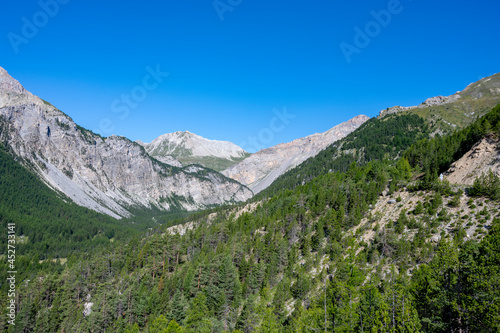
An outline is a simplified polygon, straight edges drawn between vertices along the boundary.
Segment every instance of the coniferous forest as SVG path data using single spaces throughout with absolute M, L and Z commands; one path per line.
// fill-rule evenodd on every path
M 17 221 L 19 245 L 18 270 L 23 272 L 19 284 L 17 324 L 7 329 L 5 296 L 0 298 L 2 328 L 9 332 L 412 332 L 500 332 L 500 181 L 494 173 L 483 174 L 469 187 L 452 185 L 438 176 L 483 138 L 500 136 L 500 105 L 470 125 L 445 136 L 433 135 L 431 125 L 416 115 L 404 114 L 372 119 L 348 136 L 279 178 L 270 188 L 246 203 L 218 208 L 170 220 L 165 216 L 153 224 L 149 214 L 119 221 L 74 205 L 45 186 L 27 169 L 15 161 L 6 149 L 0 150 L 1 224 Z M 2 275 L 0 290 L 4 296 L 9 289 Z M 391 212 L 397 209 L 398 215 L 383 215 L 381 211 Z

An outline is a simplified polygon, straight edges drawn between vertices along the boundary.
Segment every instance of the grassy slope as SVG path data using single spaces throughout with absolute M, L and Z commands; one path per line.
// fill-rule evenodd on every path
M 197 157 L 193 156 L 183 157 L 177 157 L 178 160 L 185 165 L 195 164 L 199 164 L 203 166 L 214 170 L 219 172 L 224 170 L 231 166 L 240 162 L 251 154 L 247 154 L 245 157 L 237 158 L 230 160 L 221 158 L 213 157 Z
M 459 101 L 443 105 L 435 106 L 424 108 L 418 108 L 403 112 L 400 114 L 415 114 L 429 121 L 434 125 L 433 130 L 438 133 L 442 134 L 449 133 L 458 128 L 462 128 L 473 122 L 476 118 L 484 115 L 500 102 L 500 95 L 499 97 L 485 98 L 475 100 L 469 97 Z
M 500 103 L 500 73 L 487 77 L 471 84 L 459 93 L 461 97 L 458 101 L 442 105 L 431 106 L 423 108 L 415 108 L 401 113 L 404 114 L 416 114 L 430 121 L 434 126 L 435 133 L 449 133 L 455 129 L 467 126 L 477 118 L 482 116 L 488 112 L 495 106 Z

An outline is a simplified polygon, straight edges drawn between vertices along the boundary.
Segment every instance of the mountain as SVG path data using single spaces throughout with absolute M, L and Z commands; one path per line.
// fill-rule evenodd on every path
M 117 240 L 125 238 L 144 230 L 151 225 L 123 219 L 119 221 L 109 216 L 78 205 L 62 194 L 51 189 L 33 173 L 15 160 L 15 156 L 11 155 L 1 143 L 0 145 L 0 222 L 6 229 L 8 223 L 15 223 L 20 236 L 17 250 L 25 256 L 35 256 L 40 259 L 45 259 L 49 257 L 58 257 L 63 258 L 77 251 L 90 251 L 95 250 L 97 246 L 104 246 L 109 245 L 110 239 Z M 0 241 L 1 247 L 7 247 L 7 238 L 1 237 Z
M 261 192 L 261 196 L 275 195 L 285 190 L 289 190 L 306 183 L 319 176 L 333 172 L 346 172 L 354 164 L 362 165 L 369 162 L 386 158 L 393 160 L 399 157 L 401 153 L 417 141 L 430 137 L 430 130 L 428 122 L 416 114 L 390 114 L 380 118 L 371 118 L 344 138 L 327 147 L 315 156 L 308 159 L 296 167 L 288 171 L 276 179 L 268 188 Z
M 175 159 L 185 165 L 194 164 L 198 164 L 217 171 L 221 171 L 240 161 L 251 155 L 239 147 L 231 142 L 214 140 L 210 140 L 189 132 L 190 131 L 163 134 L 148 144 L 143 144 L 147 152 L 153 157 L 168 164 L 175 163 Z
M 0 137 L 2 142 L 52 188 L 62 192 L 78 204 L 117 218 L 130 215 L 129 207 L 144 208 L 158 207 L 165 210 L 181 209 L 194 210 L 230 202 L 243 201 L 251 197 L 252 193 L 248 188 L 212 170 L 201 167 L 185 169 L 165 164 L 149 156 L 143 147 L 125 138 L 116 136 L 104 138 L 75 124 L 72 119 L 49 103 L 42 100 L 24 89 L 21 84 L 0 67 Z
M 500 72 L 470 84 L 463 90 L 449 96 L 438 96 L 429 98 L 417 106 L 404 107 L 400 106 L 396 106 L 380 111 L 379 117 L 389 114 L 400 113 L 409 113 L 416 114 L 433 123 L 435 133 L 448 133 L 457 128 L 461 128 L 472 122 L 476 117 L 480 117 L 489 111 L 500 102 Z
M 268 187 L 281 175 L 311 157 L 316 155 L 322 150 L 336 141 L 344 137 L 355 130 L 369 119 L 367 116 L 360 115 L 346 122 L 338 125 L 323 133 L 318 133 L 286 143 L 280 144 L 260 151 L 252 155 L 241 162 L 226 169 L 222 173 L 227 176 L 238 181 L 247 186 L 256 194 Z
M 89 254 L 73 255 L 66 265 L 60 261 L 42 266 L 36 262 L 16 274 L 21 282 L 16 329 L 28 332 L 284 332 L 500 332 L 500 216 L 499 212 L 500 180 L 496 175 L 492 183 L 475 176 L 472 188 L 443 181 L 436 175 L 427 183 L 427 175 L 434 175 L 433 165 L 439 160 L 444 171 L 463 157 L 479 158 L 473 165 L 496 159 L 496 151 L 487 149 L 480 155 L 473 153 L 487 141 L 493 148 L 500 133 L 500 106 L 469 126 L 450 135 L 419 140 L 404 151 L 391 152 L 396 159 L 378 155 L 362 165 L 352 162 L 347 171 L 326 172 L 290 190 L 281 191 L 269 198 L 254 198 L 252 202 L 193 214 L 182 221 L 184 225 L 160 226 L 141 237 L 113 243 L 107 248 Z M 371 130 L 360 137 L 378 141 L 385 125 L 395 147 L 407 147 L 396 143 L 411 138 L 391 129 L 400 116 L 415 126 L 416 115 L 390 115 L 362 126 Z M 0 279 L 8 279 L 8 262 L 0 260 Z M 1 296 L 9 295 L 9 283 L 0 286 Z M 8 307 L 8 297 L 0 297 L 0 306 Z M 0 318 L 0 327 L 6 327 L 7 316 Z
M 445 97 L 441 96 L 429 98 L 419 106 L 407 107 L 396 106 L 382 110 L 377 118 L 372 118 L 346 137 L 335 144 L 328 147 L 314 158 L 310 158 L 281 176 L 261 194 L 266 195 L 276 194 L 285 189 L 292 189 L 297 186 L 303 184 L 320 175 L 335 171 L 347 171 L 353 162 L 361 164 L 374 160 L 381 160 L 384 156 L 394 159 L 399 157 L 401 152 L 418 140 L 428 138 L 438 134 L 443 135 L 466 126 L 489 111 L 500 102 L 500 73 L 471 84 L 465 89 L 451 96 Z

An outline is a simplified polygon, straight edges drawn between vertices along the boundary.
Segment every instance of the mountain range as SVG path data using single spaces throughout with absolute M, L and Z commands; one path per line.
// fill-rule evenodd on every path
M 307 332 L 311 331 L 360 332 L 498 332 L 500 328 L 500 209 L 500 103 L 488 111 L 482 108 L 499 99 L 495 86 L 499 76 L 483 79 L 451 97 L 435 97 L 416 107 L 387 109 L 378 117 L 359 116 L 328 131 L 263 150 L 249 156 L 232 143 L 208 140 L 188 132 L 167 133 L 147 145 L 116 136 L 104 138 L 78 126 L 57 108 L 26 91 L 18 82 L 0 70 L 0 220 L 9 235 L 1 238 L 4 260 L 14 239 L 16 248 L 16 261 L 0 260 L 0 281 L 12 280 L 9 269 L 16 264 L 16 330 L 27 332 Z M 0 307 L 8 310 L 12 283 L 0 285 Z M 12 332 L 8 316 L 0 316 L 0 328 Z M 218 166 L 229 165 L 220 173 L 207 166 L 215 161 Z
M 223 204 L 248 200 L 255 194 L 245 185 L 251 185 L 256 193 L 270 185 L 274 179 L 354 130 L 367 120 L 367 116 L 359 116 L 324 133 L 316 134 L 263 150 L 252 155 L 231 142 L 206 139 L 188 131 L 163 134 L 150 143 L 134 142 L 119 136 L 103 137 L 79 126 L 67 115 L 49 103 L 32 94 L 0 67 L 0 133 L 2 142 L 48 185 L 80 205 L 116 218 L 132 216 L 130 210 L 158 208 L 169 211 L 176 210 L 197 210 Z
M 197 210 L 221 204 L 245 201 L 269 187 L 282 175 L 340 141 L 369 121 L 369 117 L 360 115 L 323 133 L 318 133 L 274 146 L 251 154 L 231 142 L 206 139 L 188 131 L 163 134 L 150 143 L 132 142 L 124 137 L 114 136 L 105 138 L 81 127 L 73 122 L 71 118 L 49 103 L 26 91 L 21 84 L 0 67 L 0 117 L 2 142 L 52 188 L 62 193 L 78 204 L 117 218 L 131 216 L 130 208 L 149 209 L 155 207 L 164 210 Z M 471 84 L 462 91 L 447 97 L 439 96 L 428 99 L 418 106 L 410 107 L 392 107 L 380 112 L 379 119 L 392 114 L 414 114 L 426 119 L 432 132 L 442 134 L 469 123 L 500 101 L 500 73 Z
M 368 120 L 368 116 L 360 115 L 348 121 L 338 125 L 323 133 L 319 133 L 261 150 L 253 154 L 248 153 L 235 144 L 225 141 L 209 140 L 188 131 L 182 132 L 168 133 L 160 136 L 150 143 L 139 142 L 151 156 L 165 163 L 179 167 L 184 165 L 197 164 L 222 172 L 222 174 L 247 186 L 256 194 L 271 185 L 273 181 L 290 169 L 298 165 L 307 159 L 314 156 L 331 144 L 343 138 Z
M 129 207 L 194 210 L 232 202 L 244 201 L 252 197 L 252 192 L 237 182 L 203 166 L 189 167 L 177 167 L 163 163 L 149 156 L 144 147 L 123 137 L 115 136 L 104 138 L 75 124 L 72 119 L 49 103 L 26 91 L 19 82 L 11 77 L 4 69 L 0 67 L 0 94 L 1 138 L 5 145 L 48 184 L 53 189 L 61 192 L 78 204 L 115 217 L 130 216 Z

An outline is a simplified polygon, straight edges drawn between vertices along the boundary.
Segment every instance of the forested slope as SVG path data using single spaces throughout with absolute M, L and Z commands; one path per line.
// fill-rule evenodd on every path
M 468 147 L 483 136 L 500 134 L 500 106 L 454 136 L 420 141 L 405 153 L 403 158 L 387 159 L 380 153 L 369 158 L 368 148 L 352 146 L 365 157 L 357 164 L 350 160 L 343 169 L 330 172 L 314 171 L 319 174 L 303 185 L 297 184 L 254 203 L 196 214 L 185 228 L 158 227 L 145 236 L 93 253 L 73 255 L 62 268 L 44 267 L 20 285 L 20 298 L 17 330 L 42 332 L 302 332 L 324 331 L 347 332 L 448 332 L 452 331 L 497 332 L 500 328 L 500 226 L 498 206 L 499 179 L 486 175 L 477 180 L 471 190 L 453 186 L 438 179 L 436 173 L 467 151 Z M 388 215 L 393 209 L 384 209 L 383 203 L 397 207 L 399 214 L 395 217 Z M 365 143 L 383 144 L 384 140 L 372 138 Z M 415 128 L 414 140 L 427 130 Z M 396 147 L 389 158 L 403 155 Z M 411 144 L 402 142 L 399 150 Z M 415 197 L 414 201 L 405 201 L 408 196 Z M 392 127 L 381 133 L 394 131 Z
M 381 118 L 372 118 L 346 137 L 325 149 L 316 156 L 307 160 L 300 165 L 281 176 L 267 189 L 260 194 L 259 198 L 276 194 L 285 189 L 292 189 L 299 185 L 303 184 L 320 175 L 333 171 L 342 172 L 346 171 L 353 161 L 361 164 L 376 160 L 381 160 L 386 157 L 394 159 L 412 144 L 418 140 L 428 137 L 430 133 L 429 125 L 417 115 L 407 114 L 403 115 L 391 115 Z
M 126 224 L 107 216 L 77 205 L 63 195 L 58 194 L 41 181 L 31 172 L 13 159 L 12 155 L 8 153 L 4 146 L 0 144 L 0 221 L 5 231 L 8 223 L 15 223 L 18 240 L 17 250 L 22 254 L 41 260 L 51 257 L 64 257 L 76 250 L 90 251 L 103 244 L 109 244 L 111 238 L 117 239 L 130 236 L 132 231 Z M 2 251 L 6 249 L 7 234 L 3 233 L 0 237 L 2 245 Z

